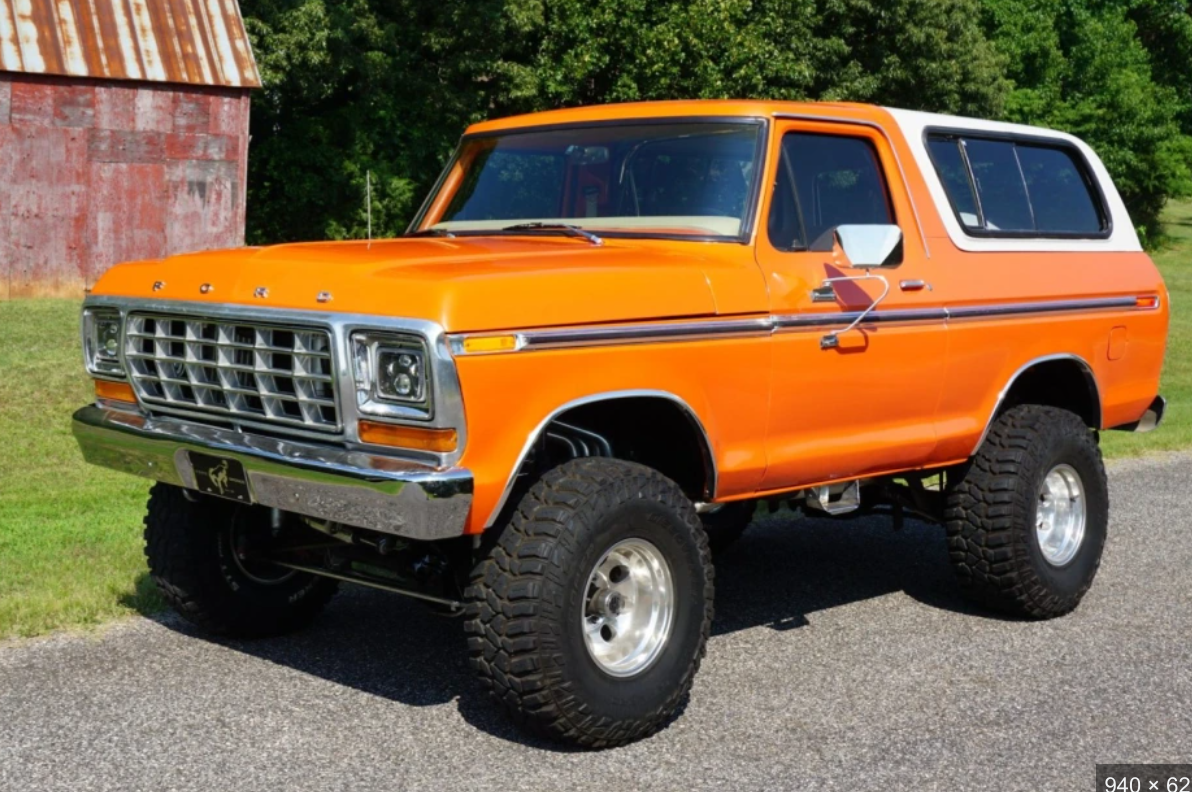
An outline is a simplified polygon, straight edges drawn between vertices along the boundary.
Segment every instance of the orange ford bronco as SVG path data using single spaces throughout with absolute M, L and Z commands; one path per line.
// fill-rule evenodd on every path
M 390 590 L 462 617 L 472 664 L 482 683 L 519 723 L 585 747 L 620 745 L 659 730 L 686 697 L 706 646 L 713 610 L 713 553 L 742 533 L 759 501 L 779 498 L 819 515 L 875 510 L 942 523 L 961 588 L 984 605 L 1030 618 L 1067 614 L 1090 588 L 1106 539 L 1109 497 L 1097 439 L 1103 429 L 1154 429 L 1165 406 L 1156 395 L 1168 326 L 1167 292 L 1098 156 L 1077 138 L 1042 129 L 858 105 L 731 101 L 633 104 L 555 111 L 473 125 L 405 236 L 393 240 L 285 245 L 195 254 L 114 267 L 95 287 L 83 307 L 83 341 L 97 401 L 74 414 L 74 431 L 88 461 L 154 479 L 145 526 L 148 563 L 162 593 L 184 617 L 215 633 L 258 637 L 307 624 L 344 580 Z

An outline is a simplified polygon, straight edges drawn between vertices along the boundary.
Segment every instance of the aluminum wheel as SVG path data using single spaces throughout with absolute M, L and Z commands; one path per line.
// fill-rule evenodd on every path
M 1074 468 L 1066 464 L 1060 464 L 1052 468 L 1045 477 L 1038 496 L 1036 524 L 1036 533 L 1039 546 L 1045 560 L 1054 567 L 1063 566 L 1073 559 L 1081 546 L 1085 533 L 1087 510 L 1081 478 Z
M 655 545 L 643 539 L 627 539 L 613 546 L 594 567 L 589 577 L 582 616 L 582 630 L 588 652 L 601 670 L 614 677 L 631 677 L 644 671 L 659 657 L 669 638 L 674 618 L 675 600 L 671 572 L 665 558 Z

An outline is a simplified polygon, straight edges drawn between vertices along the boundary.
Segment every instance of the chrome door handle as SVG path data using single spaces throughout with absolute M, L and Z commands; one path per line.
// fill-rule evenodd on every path
M 919 279 L 915 279 L 913 280 L 901 280 L 899 284 L 901 290 L 906 291 L 920 291 L 925 289 L 931 292 L 932 288 L 926 281 Z

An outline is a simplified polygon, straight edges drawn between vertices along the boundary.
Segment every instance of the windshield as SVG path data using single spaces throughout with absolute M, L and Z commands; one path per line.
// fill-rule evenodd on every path
M 552 226 L 568 225 L 607 235 L 738 238 L 752 204 L 762 123 L 758 122 L 679 122 L 560 128 L 518 132 L 465 139 L 441 189 L 416 227 L 453 234 L 519 232 L 508 227 L 530 223 Z

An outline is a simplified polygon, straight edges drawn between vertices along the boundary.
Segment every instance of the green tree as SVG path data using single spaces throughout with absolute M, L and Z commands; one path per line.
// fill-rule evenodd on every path
M 1008 75 L 1015 83 L 1005 108 L 1006 119 L 1069 131 L 1087 141 L 1103 159 L 1145 240 L 1154 241 L 1160 233 L 1159 214 L 1167 198 L 1192 192 L 1192 148 L 1180 125 L 1181 116 L 1189 110 L 1187 91 L 1172 74 L 1172 85 L 1154 79 L 1151 53 L 1144 44 L 1128 3 L 1105 0 L 985 0 L 985 23 L 995 46 L 1007 57 Z
M 1007 91 L 1001 58 L 980 32 L 976 0 L 698 0 L 687 2 L 642 0 L 243 0 L 241 5 L 266 87 L 253 96 L 248 238 L 251 242 L 363 236 L 365 225 L 364 174 L 373 172 L 373 229 L 379 234 L 401 233 L 465 125 L 481 119 L 556 107 L 615 101 L 703 97 L 751 97 L 877 101 L 925 109 L 995 116 Z
M 465 124 L 485 116 L 516 81 L 516 69 L 501 62 L 502 42 L 518 40 L 516 17 L 506 14 L 506 3 L 496 0 L 431 2 L 411 0 L 243 0 L 242 9 L 265 86 L 253 96 L 252 140 L 249 164 L 249 241 L 254 243 L 302 239 L 363 237 L 366 224 L 365 173 L 373 173 L 373 230 L 378 234 L 400 234 Z
M 563 106 L 633 100 L 740 97 L 866 101 L 911 108 L 1015 120 L 1068 130 L 1088 140 L 1104 158 L 1141 230 L 1153 239 L 1165 199 L 1192 191 L 1192 80 L 1192 23 L 1182 0 L 613 0 L 243 0 L 241 5 L 266 87 L 254 93 L 249 182 L 249 241 L 363 237 L 366 222 L 365 177 L 373 173 L 373 229 L 378 235 L 401 233 L 465 126 L 478 120 Z
M 659 2 L 655 0 L 555 0 L 545 5 L 540 25 L 533 30 L 534 73 L 539 81 L 534 106 L 671 98 L 765 98 L 876 101 L 947 112 L 998 113 L 1006 88 L 1001 59 L 980 30 L 976 0 L 695 0 L 691 2 Z
M 1174 90 L 1182 107 L 1180 121 L 1183 134 L 1192 134 L 1192 12 L 1185 0 L 1131 0 L 1127 17 L 1137 26 L 1138 38 L 1149 54 L 1155 81 Z

